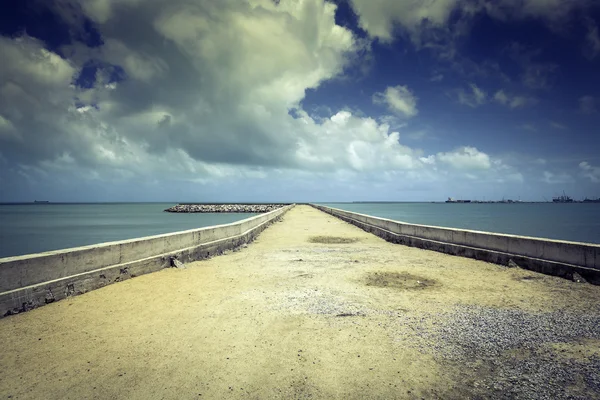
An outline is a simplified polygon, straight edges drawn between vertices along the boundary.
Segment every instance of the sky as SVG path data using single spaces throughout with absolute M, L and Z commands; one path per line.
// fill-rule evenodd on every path
M 361 201 L 442 201 L 448 198 L 545 200 L 564 192 L 577 199 L 600 196 L 600 3 L 596 0 L 168 0 L 3 0 L 0 34 L 0 202 L 44 200 L 60 202 L 131 201 L 275 201 L 308 202 Z

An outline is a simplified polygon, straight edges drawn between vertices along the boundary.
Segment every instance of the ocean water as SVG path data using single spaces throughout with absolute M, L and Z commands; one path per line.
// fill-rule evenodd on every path
M 228 223 L 247 218 L 256 214 L 179 214 L 162 212 L 173 203 L 110 203 L 106 204 L 42 204 L 0 205 L 0 257 L 6 257 L 153 235 Z M 600 243 L 600 204 L 555 204 L 551 203 L 489 204 L 403 203 L 323 203 L 328 206 L 405 222 L 494 232 L 581 242 Z
M 256 215 L 251 213 L 236 214 L 187 214 L 167 213 L 162 211 L 175 204 L 147 203 L 107 203 L 103 204 L 40 204 L 0 205 L 0 258 L 100 243 L 111 241 L 128 239 L 229 223 Z
M 561 204 L 557 203 L 472 204 L 424 203 L 322 203 L 328 206 L 389 219 L 411 223 L 503 233 L 571 241 L 594 243 L 600 243 L 600 204 L 586 203 Z

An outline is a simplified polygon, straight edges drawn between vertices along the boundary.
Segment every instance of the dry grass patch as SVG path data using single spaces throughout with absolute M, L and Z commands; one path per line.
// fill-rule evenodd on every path
M 418 290 L 433 287 L 439 285 L 436 280 L 404 272 L 399 273 L 397 272 L 374 272 L 368 274 L 366 277 L 366 285 L 368 286 L 385 287 L 409 290 Z

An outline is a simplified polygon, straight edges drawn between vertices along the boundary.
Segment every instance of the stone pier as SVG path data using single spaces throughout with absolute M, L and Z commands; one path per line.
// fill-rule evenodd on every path
M 296 206 L 245 247 L 213 258 L 186 264 L 186 269 L 170 268 L 124 281 L 0 320 L 0 399 L 267 399 L 333 399 L 600 398 L 600 287 L 528 271 L 387 242 L 352 225 L 309 206 Z

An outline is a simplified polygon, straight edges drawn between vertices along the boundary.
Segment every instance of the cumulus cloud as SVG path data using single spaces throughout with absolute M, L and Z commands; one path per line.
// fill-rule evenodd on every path
M 579 109 L 581 113 L 586 114 L 593 114 L 597 112 L 595 98 L 592 96 L 586 95 L 588 96 L 583 96 L 579 98 Z
M 394 87 L 389 87 L 383 92 L 376 92 L 373 97 L 373 102 L 377 104 L 384 104 L 393 112 L 409 118 L 418 115 L 417 104 L 418 98 L 410 90 L 407 86 L 396 86 Z
M 11 38 L 0 36 L 0 45 L 2 49 L 2 54 L 7 62 L 3 62 L 0 66 L 5 86 L 7 82 L 6 77 L 11 77 L 15 84 L 29 89 L 34 86 L 42 86 L 46 88 L 61 88 L 71 80 L 76 70 L 70 63 L 51 51 L 46 50 L 41 42 L 36 39 L 26 36 Z
M 419 152 L 400 144 L 399 137 L 399 132 L 393 132 L 387 124 L 379 124 L 374 119 L 358 117 L 347 111 L 340 111 L 320 124 L 315 121 L 302 110 L 299 114 L 299 121 L 302 123 L 305 135 L 298 141 L 295 157 L 303 168 L 313 170 L 323 170 L 346 169 L 358 171 L 382 170 L 386 168 L 404 170 L 421 168 L 417 158 Z
M 330 177 L 348 185 L 359 177 L 369 182 L 403 180 L 421 183 L 443 179 L 450 170 L 493 181 L 502 176 L 518 176 L 518 171 L 494 162 L 494 157 L 470 146 L 431 155 L 402 143 L 403 126 L 388 119 L 376 120 L 355 111 L 324 110 L 317 118 L 301 108 L 305 93 L 338 76 L 364 51 L 364 44 L 347 29 L 335 24 L 335 5 L 321 0 L 276 3 L 269 0 L 253 0 L 248 2 L 101 0 L 80 3 L 73 0 L 52 3 L 74 30 L 83 30 L 84 19 L 79 10 L 96 23 L 104 44 L 93 49 L 76 42 L 52 53 L 41 42 L 25 35 L 17 38 L 0 37 L 0 53 L 6 56 L 0 66 L 0 141 L 3 163 L 10 167 L 0 169 L 4 183 L 10 173 L 35 183 L 51 182 L 58 185 L 76 182 L 141 183 L 159 192 L 163 183 L 175 181 L 206 185 L 251 179 L 287 180 Z M 394 86 L 374 96 L 400 117 L 417 116 L 417 98 L 407 86 Z M 486 93 L 472 83 L 464 101 L 477 105 L 486 101 Z M 77 80 L 90 68 L 88 85 L 78 85 Z
M 579 165 L 581 172 L 583 176 L 589 179 L 593 182 L 596 183 L 600 182 L 600 167 L 594 166 L 585 161 L 584 161 L 579 164 Z
M 537 99 L 531 97 L 519 96 L 514 96 L 508 103 L 507 105 L 511 108 L 517 108 L 529 106 L 537 104 Z
M 143 151 L 163 156 L 170 149 L 183 149 L 193 160 L 248 165 L 293 165 L 296 135 L 303 133 L 287 112 L 304 97 L 305 91 L 341 73 L 357 44 L 351 32 L 335 24 L 335 5 L 316 0 L 276 5 L 269 1 L 248 3 L 199 1 L 193 4 L 186 2 L 127 2 L 103 0 L 95 2 L 96 6 L 82 8 L 91 19 L 97 22 L 105 44 L 98 49 L 75 45 L 63 50 L 72 55 L 68 61 L 44 49 L 42 44 L 30 38 L 13 39 L 1 38 L 2 53 L 11 55 L 2 66 L 3 85 L 1 94 L 3 117 L 9 121 L 32 142 L 40 142 L 38 155 L 51 160 L 65 150 L 84 161 L 107 164 Z M 99 78 L 112 66 L 122 67 L 127 77 L 121 84 L 105 80 L 86 90 L 69 84 L 91 58 L 100 66 L 96 74 Z M 73 98 L 84 104 L 73 105 Z
M 537 103 L 537 99 L 531 97 L 519 96 L 513 96 L 504 92 L 504 90 L 500 90 L 495 93 L 494 97 L 494 101 L 498 103 L 513 109 L 518 108 L 534 105 Z
M 444 153 L 437 153 L 436 159 L 445 164 L 457 169 L 480 170 L 485 170 L 490 168 L 492 166 L 489 155 L 486 154 L 473 147 L 462 147 L 452 152 Z
M 2 115 L 0 126 L 0 138 L 5 156 L 9 158 L 18 157 L 22 163 L 52 153 L 58 152 L 63 142 L 69 140 L 69 134 L 60 128 L 60 124 L 66 114 L 65 112 L 75 93 L 70 86 L 72 78 L 77 69 L 72 63 L 45 49 L 42 43 L 28 36 L 13 38 L 0 37 L 0 53 L 6 56 L 0 64 L 0 108 Z
M 509 99 L 505 92 L 503 90 L 499 90 L 494 96 L 494 100 L 499 103 L 505 105 L 509 103 Z
M 456 91 L 456 94 L 458 103 L 469 106 L 470 107 L 475 108 L 486 103 L 487 99 L 487 93 L 482 89 L 473 83 L 469 84 L 469 91 L 462 88 Z
M 371 36 L 385 42 L 391 42 L 398 33 L 407 35 L 418 46 L 431 42 L 439 41 L 441 36 L 450 39 L 454 36 L 466 35 L 469 31 L 470 22 L 476 15 L 484 13 L 492 18 L 500 20 L 535 18 L 544 21 L 551 27 L 558 29 L 564 21 L 568 19 L 573 11 L 577 9 L 584 9 L 592 4 L 593 0 L 568 1 L 560 0 L 506 0 L 495 2 L 487 1 L 449 0 L 430 0 L 426 1 L 412 0 L 401 1 L 393 0 L 351 0 L 352 5 L 359 18 L 359 24 Z
M 421 41 L 420 35 L 423 24 L 425 23 L 432 27 L 442 27 L 446 25 L 451 13 L 460 1 L 456 0 L 433 0 L 425 2 L 420 1 L 366 0 L 352 0 L 353 7 L 359 17 L 360 26 L 369 33 L 372 37 L 376 37 L 385 42 L 393 41 L 395 25 L 400 25 L 412 38 L 416 43 Z

